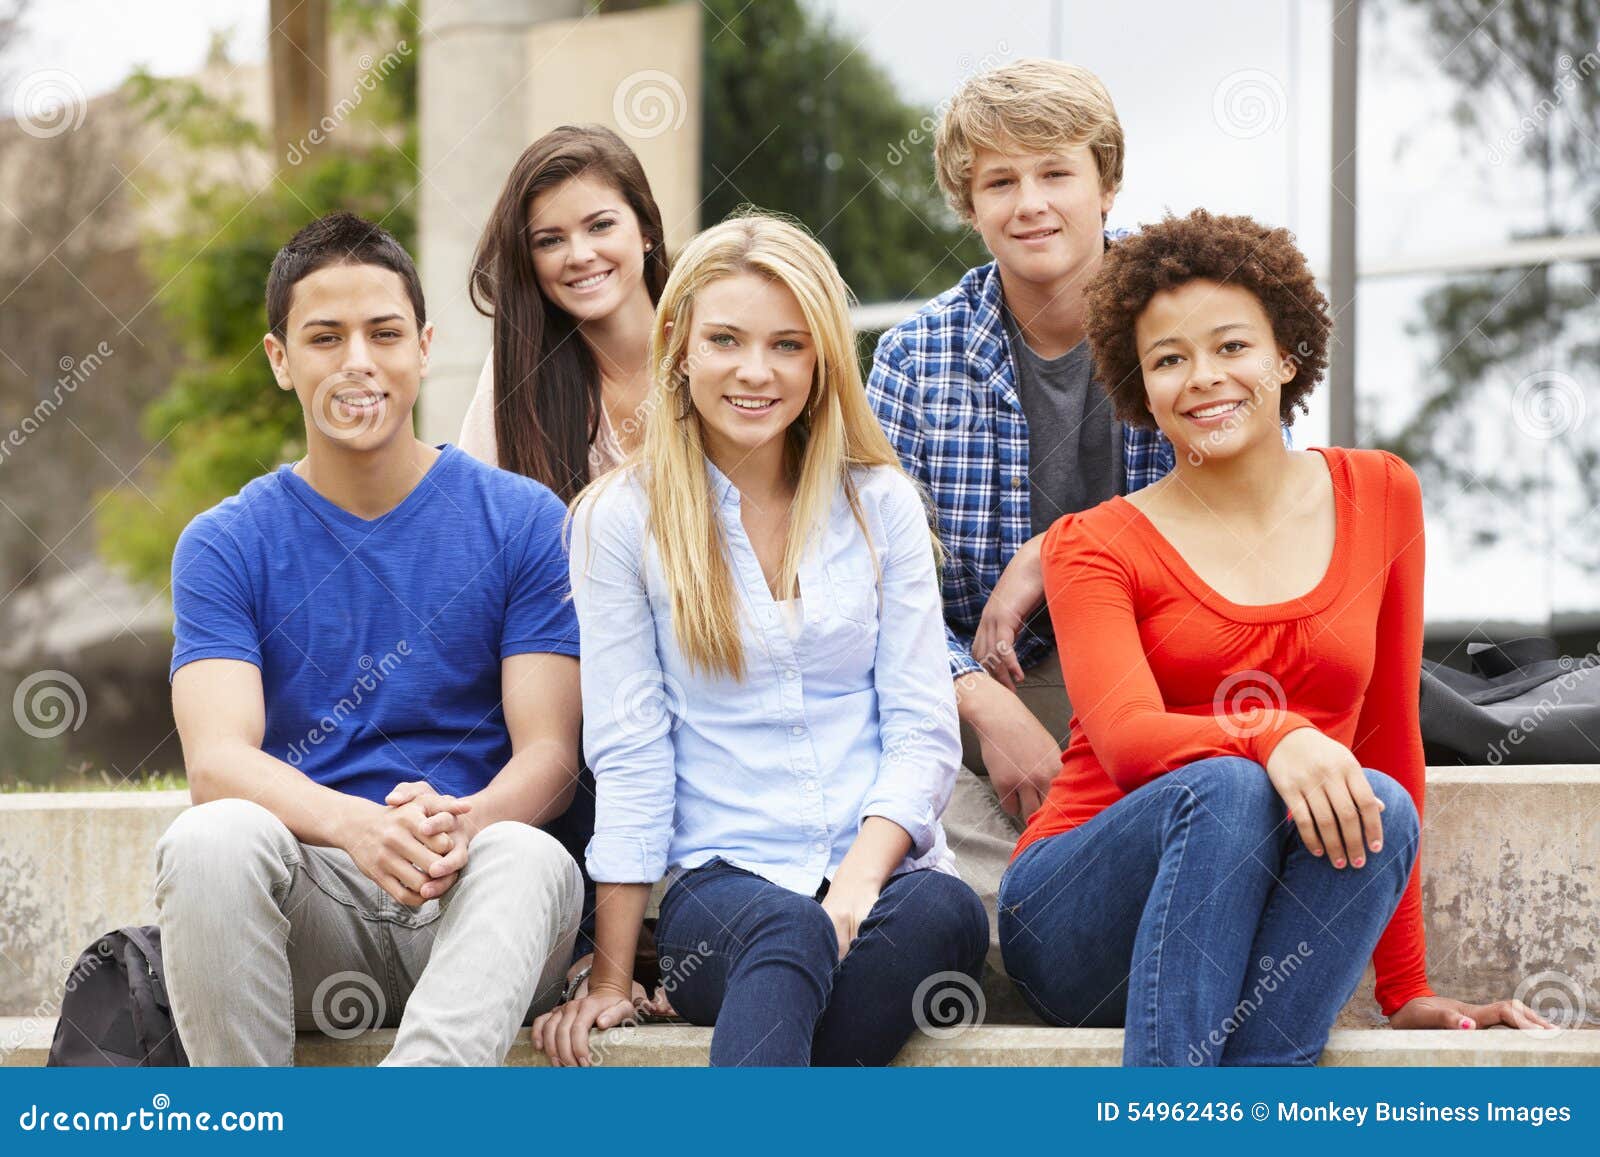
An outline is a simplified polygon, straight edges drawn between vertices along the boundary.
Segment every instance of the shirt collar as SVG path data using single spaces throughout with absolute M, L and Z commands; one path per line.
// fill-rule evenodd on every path
M 997 262 L 991 262 L 974 270 L 968 276 L 974 279 L 976 294 L 969 333 L 968 356 L 976 378 L 990 380 L 1002 368 L 1008 371 L 1001 385 L 1012 387 L 1013 368 L 1005 330 L 1003 289 Z M 1129 229 L 1104 230 L 1105 245 L 1109 248 L 1115 241 L 1131 235 Z
M 708 457 L 702 456 L 705 466 L 712 493 L 720 507 L 738 509 L 740 502 L 740 494 L 731 480 L 716 467 Z

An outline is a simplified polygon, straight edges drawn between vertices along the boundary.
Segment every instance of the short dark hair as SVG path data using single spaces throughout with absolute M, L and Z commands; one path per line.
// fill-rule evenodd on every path
M 323 268 L 335 265 L 375 265 L 395 272 L 405 285 L 419 329 L 427 321 L 421 282 L 411 256 L 389 232 L 349 211 L 335 211 L 302 227 L 274 257 L 267 281 L 266 304 L 269 329 L 280 341 L 284 340 L 293 288 L 300 280 Z
M 1280 388 L 1280 421 L 1292 425 L 1295 410 L 1308 411 L 1306 400 L 1327 367 L 1327 348 L 1332 325 L 1327 302 L 1288 229 L 1264 226 L 1249 217 L 1216 215 L 1199 208 L 1183 218 L 1171 216 L 1109 246 L 1098 274 L 1085 289 L 1088 333 L 1096 373 L 1112 401 L 1118 419 L 1131 425 L 1154 429 L 1157 423 L 1149 412 L 1134 324 L 1154 295 L 1199 279 L 1246 289 L 1262 304 L 1279 349 L 1289 352 L 1297 374 Z

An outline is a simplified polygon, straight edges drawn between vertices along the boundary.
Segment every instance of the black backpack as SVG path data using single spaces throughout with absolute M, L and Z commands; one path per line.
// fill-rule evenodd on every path
M 1471 670 L 1463 672 L 1436 662 L 1423 662 L 1420 695 L 1420 723 L 1428 765 L 1483 765 L 1600 763 L 1600 664 L 1593 655 L 1578 659 L 1562 655 L 1554 638 L 1530 637 L 1500 644 L 1469 643 L 1466 648 Z
M 88 1067 L 187 1066 L 189 1062 L 173 1021 L 163 977 L 159 929 L 130 926 L 105 934 L 81 954 L 66 982 L 66 989 L 46 1066 L 56 1067 Z

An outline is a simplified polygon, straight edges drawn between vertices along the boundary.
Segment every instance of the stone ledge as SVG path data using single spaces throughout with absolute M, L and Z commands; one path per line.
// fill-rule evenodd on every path
M 1423 897 L 1430 953 L 1430 977 L 1436 989 L 1475 1002 L 1508 997 L 1527 984 L 1553 982 L 1573 1008 L 1584 1008 L 1591 1023 L 1600 1023 L 1600 781 L 1600 765 L 1429 768 Z M 160 835 L 189 802 L 186 791 L 0 794 L 0 912 L 0 1015 L 55 1014 L 64 977 L 78 953 L 104 930 L 153 921 L 153 850 Z M 1002 979 L 988 987 L 989 1023 L 1030 1022 L 1009 984 Z M 1380 1024 L 1366 983 L 1340 1020 L 1343 1028 L 1368 1028 Z
M 1323 1066 L 1363 1067 L 1490 1066 L 1600 1066 L 1600 1030 L 1571 1030 L 1547 1036 L 1505 1030 L 1404 1032 L 1386 1029 L 1335 1029 L 1322 1059 Z M 1114 1029 L 1069 1029 L 985 1025 L 946 1039 L 915 1036 L 896 1060 L 897 1067 L 1043 1067 L 1114 1066 L 1120 1062 L 1123 1031 Z M 711 1030 L 684 1025 L 651 1025 L 594 1035 L 591 1044 L 602 1065 L 633 1067 L 694 1067 L 707 1065 Z M 393 1043 L 394 1029 L 370 1031 L 345 1042 L 307 1033 L 299 1036 L 296 1059 L 301 1066 L 362 1066 L 378 1064 Z M 55 1023 L 0 1017 L 0 1065 L 37 1067 L 45 1062 Z M 522 1032 L 506 1061 L 509 1066 L 544 1066 L 549 1063 Z
M 190 802 L 188 790 L 151 791 L 125 790 L 74 792 L 14 792 L 0 793 L 0 823 L 10 813 L 64 811 L 81 810 L 87 812 L 110 813 L 123 811 L 164 810 L 181 810 L 188 807 Z

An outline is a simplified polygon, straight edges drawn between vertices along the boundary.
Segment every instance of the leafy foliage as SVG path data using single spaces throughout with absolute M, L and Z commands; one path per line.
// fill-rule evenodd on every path
M 155 505 L 129 487 L 108 494 L 97 516 L 102 552 L 139 580 L 164 584 L 176 539 L 191 518 L 282 461 L 303 453 L 303 422 L 296 398 L 275 385 L 260 344 L 266 329 L 264 289 L 272 258 L 285 239 L 311 220 L 335 209 L 349 209 L 380 222 L 408 247 L 415 239 L 416 51 L 409 51 L 353 116 L 302 162 L 261 173 L 270 144 L 260 128 L 194 81 L 137 74 L 128 81 L 127 97 L 163 131 L 180 135 L 193 149 L 194 171 L 170 176 L 167 189 L 182 201 L 175 228 L 145 240 L 145 260 L 158 286 L 160 307 L 183 346 L 184 362 L 166 391 L 143 415 L 143 433 L 164 451 L 144 489 Z M 416 15 L 404 5 L 348 4 L 335 15 L 373 37 L 417 44 Z
M 746 203 L 792 215 L 809 226 L 830 251 L 859 300 L 870 301 L 932 296 L 953 284 L 965 270 L 988 259 L 979 241 L 946 207 L 932 175 L 932 114 L 899 98 L 887 74 L 859 46 L 793 0 L 705 0 L 705 142 L 702 169 L 702 220 L 709 225 Z

